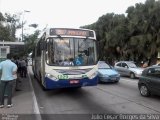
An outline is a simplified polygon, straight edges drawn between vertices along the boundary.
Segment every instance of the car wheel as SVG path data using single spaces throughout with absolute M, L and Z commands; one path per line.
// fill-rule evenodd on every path
M 135 78 L 135 74 L 134 73 L 130 73 L 130 78 L 133 79 Z
M 98 80 L 98 83 L 103 83 L 103 82 L 100 77 Z
M 140 92 L 141 95 L 146 97 L 150 95 L 150 91 L 149 90 L 145 84 L 141 84 L 139 88 Z
M 115 81 L 115 83 L 119 83 L 119 79 L 118 81 Z

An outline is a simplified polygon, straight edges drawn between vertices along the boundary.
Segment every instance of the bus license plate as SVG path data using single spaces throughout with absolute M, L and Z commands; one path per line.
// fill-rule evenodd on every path
M 70 80 L 70 84 L 78 84 L 79 82 L 79 80 Z

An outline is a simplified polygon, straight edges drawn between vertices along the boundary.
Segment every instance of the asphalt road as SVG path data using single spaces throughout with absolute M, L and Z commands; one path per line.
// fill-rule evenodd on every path
M 53 117 L 60 119 L 60 118 L 64 119 L 69 119 L 75 117 L 77 120 L 77 114 L 82 116 L 78 117 L 80 118 L 85 116 L 88 120 L 88 118 L 93 119 L 98 117 L 93 115 L 96 114 L 147 114 L 160 114 L 160 103 L 159 105 L 160 98 L 159 96 L 143 97 L 140 95 L 137 84 L 138 83 L 138 79 L 133 79 L 122 77 L 119 83 L 113 84 L 98 84 L 97 86 L 91 87 L 84 87 L 80 89 L 62 89 L 46 91 L 43 91 L 42 88 L 35 78 L 33 78 L 33 75 L 31 71 L 30 74 L 33 86 L 37 101 L 39 110 L 42 115 L 41 115 L 43 120 L 46 119 L 46 120 L 53 119 Z M 67 116 L 66 118 L 66 114 L 69 115 L 73 115 L 71 116 Z M 85 115 L 91 115 L 86 117 Z M 64 115 L 64 117 L 61 116 Z M 97 116 L 100 117 L 102 116 Z

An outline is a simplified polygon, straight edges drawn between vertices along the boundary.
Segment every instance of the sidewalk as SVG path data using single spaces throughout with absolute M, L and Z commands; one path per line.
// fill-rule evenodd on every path
M 29 77 L 27 75 L 27 78 L 20 78 L 21 80 L 20 87 L 21 91 L 15 91 L 12 99 L 13 107 L 9 108 L 6 107 L 6 102 L 7 102 L 5 99 L 5 106 L 4 108 L 0 108 L 0 113 L 1 115 L 0 120 L 2 119 L 2 115 L 10 114 L 13 115 L 11 114 L 18 115 L 27 115 L 27 116 L 35 114 L 34 105 L 35 107 L 34 103 L 33 96 L 32 92 L 33 93 L 32 87 L 31 86 Z M 17 120 L 16 118 L 15 120 Z

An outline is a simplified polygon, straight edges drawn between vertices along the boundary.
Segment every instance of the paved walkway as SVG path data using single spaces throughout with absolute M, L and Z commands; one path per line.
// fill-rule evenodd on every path
M 13 120 L 24 120 L 25 117 L 26 119 L 27 120 L 33 120 L 31 119 L 35 120 L 35 117 L 31 117 L 31 116 L 35 116 L 36 112 L 35 111 L 35 104 L 33 98 L 33 92 L 32 88 L 33 89 L 30 83 L 30 81 L 29 77 L 25 78 L 20 78 L 21 80 L 20 87 L 21 91 L 15 91 L 13 97 L 12 101 L 13 105 L 13 107 L 9 108 L 6 107 L 6 105 L 4 108 L 0 108 L 0 120 L 6 120 L 6 116 L 7 118 L 10 117 L 8 118 L 12 117 L 16 119 Z M 7 101 L 5 99 L 5 105 Z M 32 118 L 29 118 L 30 117 Z

